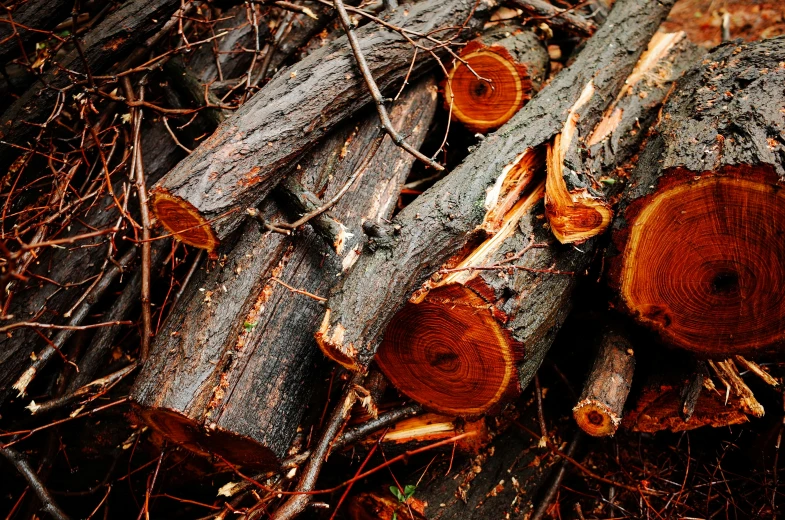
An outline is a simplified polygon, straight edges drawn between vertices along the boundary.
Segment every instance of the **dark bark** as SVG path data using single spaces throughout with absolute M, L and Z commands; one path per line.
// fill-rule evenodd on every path
M 531 161 L 531 150 L 544 144 L 563 128 L 565 118 L 588 82 L 593 82 L 598 94 L 592 97 L 581 116 L 598 121 L 612 99 L 616 96 L 647 42 L 673 3 L 618 1 L 605 26 L 591 39 L 574 64 L 561 73 L 502 128 L 485 139 L 463 164 L 404 209 L 395 219 L 385 240 L 378 240 L 375 252 L 362 255 L 351 274 L 331 296 L 325 317 L 317 337 L 323 352 L 349 367 L 362 370 L 370 363 L 393 316 L 436 270 L 451 259 L 459 261 L 473 249 L 468 244 L 480 242 L 489 234 L 480 230 L 490 208 L 486 208 L 487 190 L 522 160 Z M 575 277 L 516 269 L 510 276 L 510 282 L 501 282 L 497 272 L 488 275 L 490 286 L 503 290 L 495 299 L 500 310 L 509 317 L 505 327 L 523 347 L 526 356 L 519 366 L 520 386 L 527 386 L 568 310 Z M 532 249 L 534 257 L 525 257 L 528 266 L 555 267 L 581 273 L 591 256 L 573 248 Z M 504 259 L 507 252 L 519 252 L 529 243 L 527 234 L 514 232 L 510 235 L 512 242 L 495 249 L 495 258 Z M 521 227 L 543 239 L 543 224 L 535 210 L 525 215 Z M 421 300 L 425 291 L 418 291 L 417 299 Z
M 29 281 L 15 286 L 11 294 L 7 314 L 13 315 L 15 321 L 37 321 L 43 323 L 65 324 L 68 320 L 65 314 L 83 294 L 91 282 L 84 282 L 98 274 L 109 250 L 109 243 L 104 235 L 79 242 L 78 247 L 48 248 L 39 251 L 37 259 L 24 275 L 29 277 Z M 47 345 L 34 329 L 20 328 L 7 335 L 0 336 L 0 401 L 4 401 L 12 390 L 12 385 L 26 367 L 31 364 L 30 355 Z M 166 130 L 160 121 L 147 127 L 142 136 L 142 145 L 146 174 L 152 183 L 159 178 L 174 165 L 181 155 L 177 150 L 173 150 Z M 70 229 L 56 237 L 75 236 L 99 229 L 112 228 L 121 216 L 110 195 L 106 193 L 85 216 L 70 223 Z M 114 191 L 120 194 L 128 179 L 120 179 L 114 183 Z M 125 247 L 124 232 L 118 234 L 115 240 L 119 247 Z M 138 208 L 129 203 L 129 213 L 138 215 Z M 41 331 L 46 336 L 51 338 L 55 332 Z
M 785 254 L 785 211 L 780 187 L 785 180 L 785 116 L 781 109 L 785 101 L 785 37 L 750 43 L 730 42 L 717 47 L 683 77 L 665 106 L 654 134 L 641 154 L 624 195 L 613 227 L 615 248 L 611 253 L 610 283 L 619 292 L 620 308 L 660 334 L 665 342 L 719 360 L 737 354 L 753 356 L 782 351 L 785 325 L 781 291 L 785 278 L 781 260 Z
M 21 53 L 20 46 L 25 47 L 31 42 L 44 37 L 40 32 L 32 31 L 22 27 L 14 27 L 18 25 L 46 31 L 54 29 L 71 11 L 74 4 L 71 0 L 29 0 L 21 3 L 10 12 L 5 12 L 0 20 L 0 67 L 14 56 Z
M 101 74 L 117 63 L 119 58 L 140 47 L 140 43 L 156 33 L 168 20 L 180 4 L 179 0 L 132 0 L 123 4 L 115 11 L 106 16 L 98 25 L 81 39 L 85 60 L 92 75 Z M 45 72 L 41 81 L 36 83 L 22 96 L 7 108 L 0 118 L 0 138 L 13 143 L 22 144 L 30 141 L 41 126 L 51 114 L 57 102 L 61 90 L 75 81 L 86 81 L 85 65 L 75 48 Z M 5 146 L 0 149 L 0 164 L 5 164 L 16 151 L 12 148 Z M 67 91 L 69 96 L 77 93 L 72 89 Z
M 242 222 L 245 209 L 259 203 L 296 163 L 298 158 L 333 126 L 349 117 L 369 102 L 370 96 L 344 36 L 315 51 L 297 64 L 281 72 L 245 104 L 193 153 L 158 183 L 152 192 L 154 211 L 165 226 L 174 231 L 203 226 L 189 238 L 180 233 L 179 238 L 203 248 L 212 249 Z M 357 34 L 378 85 L 387 92 L 402 80 L 408 71 L 414 49 L 397 33 L 371 23 L 357 30 Z M 475 14 L 461 35 L 466 38 L 487 13 L 483 3 L 474 11 L 475 2 L 470 0 L 452 0 L 448 2 L 415 4 L 404 10 L 398 10 L 389 18 L 392 24 L 405 24 L 409 29 L 426 32 L 444 26 L 460 26 Z M 434 65 L 434 60 L 426 53 L 420 51 L 412 75 L 416 76 Z M 185 217 L 182 211 L 196 211 L 199 216 Z M 167 224 L 167 210 L 176 216 Z M 204 222 L 212 221 L 209 227 Z
M 602 333 L 598 350 L 593 365 L 584 385 L 583 391 L 577 404 L 573 410 L 573 414 L 578 425 L 587 433 L 594 436 L 602 436 L 613 435 L 621 422 L 623 409 L 631 387 L 635 366 L 635 360 L 632 345 L 622 329 L 617 326 L 608 326 Z
M 321 238 L 307 226 L 291 237 L 262 231 L 255 221 L 246 223 L 234 248 L 228 242 L 220 252 L 218 263 L 198 273 L 171 313 L 131 394 L 142 418 L 176 442 L 201 453 L 214 450 L 237 463 L 270 467 L 283 455 L 293 437 L 320 371 L 318 351 L 313 343 L 313 332 L 321 310 L 320 303 L 302 294 L 293 293 L 276 279 L 293 288 L 321 297 L 335 284 L 357 255 L 339 258 L 326 249 Z M 363 220 L 375 221 L 389 216 L 414 158 L 386 139 L 371 161 L 362 177 L 332 210 L 349 228 L 359 228 Z M 296 175 L 301 183 L 327 198 L 331 197 L 362 161 L 370 145 L 381 135 L 377 120 L 370 113 L 359 125 L 347 124 L 301 160 Z M 425 82 L 407 91 L 392 113 L 414 144 L 420 144 L 433 116 L 437 100 L 434 83 Z M 260 211 L 268 222 L 286 218 L 279 203 L 268 200 Z
M 606 110 L 600 125 L 590 118 L 584 118 L 582 107 L 575 106 L 575 119 L 568 120 L 549 151 L 548 176 L 546 187 L 546 214 L 555 237 L 562 243 L 580 243 L 605 232 L 612 220 L 612 200 L 620 191 L 628 174 L 622 169 L 616 169 L 614 165 L 619 155 L 630 155 L 636 152 L 642 137 L 630 139 L 626 135 L 642 133 L 655 120 L 659 106 L 671 87 L 673 79 L 678 77 L 697 60 L 703 51 L 688 40 L 683 32 L 673 33 L 657 32 L 625 84 L 617 100 Z M 591 95 L 592 87 L 588 86 L 586 92 Z

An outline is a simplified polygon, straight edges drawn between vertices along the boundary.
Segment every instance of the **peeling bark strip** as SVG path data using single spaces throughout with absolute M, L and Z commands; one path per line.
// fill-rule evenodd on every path
M 81 38 L 85 61 L 94 75 L 102 73 L 118 62 L 118 58 L 128 53 L 160 29 L 182 3 L 178 0 L 132 0 L 124 3 Z M 63 94 L 59 90 L 71 84 L 72 79 L 66 71 L 75 71 L 78 79 L 83 80 L 86 73 L 83 62 L 75 48 L 62 59 L 56 59 L 57 65 L 49 68 L 40 82 L 36 82 L 27 92 L 7 108 L 0 119 L 0 139 L 19 144 L 23 143 L 36 133 L 51 114 L 53 108 Z M 0 149 L 0 164 L 16 153 L 15 149 L 3 145 Z M 76 91 L 68 89 L 68 96 L 75 95 Z
M 452 111 L 453 118 L 461 122 L 471 131 L 482 133 L 497 129 L 509 120 L 539 89 L 546 76 L 549 65 L 549 57 L 544 45 L 532 31 L 510 24 L 503 24 L 484 34 L 481 38 L 468 43 L 459 55 L 469 66 L 457 60 L 445 82 L 445 108 Z
M 373 358 L 388 324 L 406 301 L 438 269 L 453 257 L 452 267 L 474 249 L 473 245 L 493 239 L 492 233 L 481 229 L 488 213 L 508 198 L 499 195 L 515 191 L 503 182 L 507 175 L 515 176 L 518 164 L 528 164 L 533 149 L 547 142 L 562 129 L 569 110 L 578 99 L 585 85 L 591 81 L 601 95 L 593 96 L 583 111 L 599 120 L 608 103 L 617 95 L 641 52 L 672 5 L 668 2 L 619 0 L 605 25 L 588 43 L 574 64 L 559 75 L 498 131 L 486 138 L 462 165 L 418 198 L 398 215 L 383 239 L 377 240 L 375 252 L 362 255 L 350 275 L 329 299 L 327 312 L 316 338 L 325 355 L 355 370 L 364 370 Z M 512 269 L 513 273 L 501 299 L 494 302 L 505 313 L 516 315 L 504 325 L 520 337 L 526 357 L 518 372 L 521 387 L 528 384 L 564 317 L 574 281 L 572 277 Z M 558 248 L 548 254 L 567 255 L 556 264 L 570 271 L 581 271 L 591 257 L 567 247 L 567 253 Z M 523 250 L 529 239 L 517 232 L 511 235 L 512 243 L 496 250 L 497 258 Z M 525 230 L 542 230 L 544 222 L 537 219 L 535 212 L 523 212 Z M 440 357 L 432 364 L 447 367 L 448 376 L 454 378 L 462 372 L 445 357 Z M 533 280 L 549 286 L 548 291 L 537 285 L 531 290 Z M 526 308 L 547 311 L 541 315 L 536 312 L 525 312 Z M 546 256 L 537 258 L 541 262 L 555 261 Z M 420 292 L 417 300 L 423 301 L 425 294 Z M 524 196 L 522 204 L 533 202 Z M 504 305 L 514 308 L 507 313 Z
M 614 251 L 611 256 L 610 282 L 619 294 L 621 307 L 669 343 L 711 357 L 725 358 L 735 354 L 753 355 L 781 350 L 785 343 L 785 239 L 785 191 L 785 112 L 785 37 L 744 44 L 733 42 L 721 45 L 687 73 L 663 110 L 656 132 L 642 153 L 614 224 Z
M 344 35 L 317 50 L 298 63 L 282 71 L 219 127 L 217 131 L 158 183 L 151 193 L 153 211 L 164 226 L 183 242 L 212 251 L 242 222 L 246 208 L 254 206 L 267 195 L 303 154 L 332 127 L 356 113 L 371 99 Z M 403 79 L 409 71 L 413 49 L 399 34 L 372 23 L 357 30 L 357 37 L 375 78 L 382 91 L 388 91 Z M 459 27 L 474 13 L 461 37 L 471 36 L 478 23 L 487 16 L 487 6 L 480 1 L 475 11 L 475 0 L 450 0 L 443 2 L 422 2 L 396 10 L 389 20 L 392 24 L 425 33 L 444 26 Z M 419 51 L 412 72 L 414 78 L 435 64 L 429 53 Z
M 616 327 L 608 327 L 602 334 L 600 345 L 591 370 L 588 376 L 578 403 L 573 409 L 573 416 L 581 429 L 592 436 L 604 436 L 613 435 L 621 422 L 623 409 L 631 386 L 635 365 L 634 352 L 628 338 Z
M 273 468 L 289 446 L 309 399 L 312 386 L 301 383 L 318 377 L 319 354 L 311 338 L 322 307 L 316 300 L 290 291 L 285 285 L 316 295 L 325 295 L 357 257 L 358 245 L 342 258 L 333 255 L 319 235 L 307 226 L 292 236 L 262 232 L 255 221 L 245 224 L 236 245 L 226 244 L 214 269 L 197 273 L 178 302 L 152 348 L 151 354 L 131 393 L 142 420 L 179 444 L 201 453 L 215 451 L 235 463 Z M 366 169 L 362 181 L 355 184 L 330 211 L 360 238 L 361 223 L 389 217 L 414 158 L 386 138 Z M 369 146 L 381 133 L 375 114 L 368 114 L 359 125 L 347 124 L 304 157 L 294 175 L 300 183 L 327 199 L 334 194 L 362 161 Z M 393 120 L 416 146 L 422 143 L 438 104 L 435 81 L 425 81 L 406 90 L 392 112 Z M 268 199 L 260 211 L 268 221 L 285 218 L 279 203 Z
M 617 149 L 618 138 L 626 132 L 638 132 L 649 125 L 656 114 L 652 107 L 657 106 L 667 93 L 674 79 L 679 77 L 697 58 L 702 51 L 687 40 L 684 32 L 672 33 L 657 32 L 614 102 L 608 108 L 599 123 L 595 119 L 583 117 L 584 107 L 596 93 L 593 82 L 587 83 L 579 99 L 573 106 L 561 132 L 555 136 L 548 153 L 548 173 L 546 191 L 546 213 L 554 235 L 561 243 L 580 243 L 604 232 L 612 221 L 612 197 L 618 194 L 623 183 L 624 172 L 609 171 L 607 175 L 600 175 L 621 151 Z M 607 139 L 612 133 L 618 137 L 615 143 Z M 616 128 L 624 120 L 629 128 Z M 639 140 L 631 140 L 631 144 L 637 147 Z

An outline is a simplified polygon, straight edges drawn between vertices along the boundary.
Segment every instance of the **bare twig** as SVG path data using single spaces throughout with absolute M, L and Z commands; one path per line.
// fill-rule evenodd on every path
M 567 470 L 567 460 L 564 460 L 560 465 L 557 472 L 542 499 L 530 518 L 530 520 L 542 520 L 545 516 L 550 505 L 553 501 L 560 487 Z M 568 447 L 566 453 L 569 457 L 573 456 L 582 437 L 582 431 L 579 430 Z
M 533 14 L 532 20 L 542 20 L 550 22 L 552 25 L 560 28 L 566 31 L 585 37 L 591 36 L 597 27 L 594 23 L 571 11 L 573 9 L 560 9 L 545 0 L 506 0 L 506 4 L 512 7 L 518 8 Z
M 54 518 L 58 520 L 69 520 L 69 517 L 60 508 L 23 455 L 14 449 L 9 447 L 0 448 L 0 453 L 21 473 L 35 493 L 42 505 L 42 509 Z
M 150 339 L 152 335 L 150 290 L 151 253 L 150 232 L 151 223 L 148 206 L 146 183 L 144 171 L 140 131 L 143 114 L 141 107 L 133 109 L 134 149 L 130 176 L 135 182 L 139 200 L 142 229 L 141 260 L 141 274 L 142 331 L 141 336 L 140 360 L 143 364 L 149 356 Z M 128 100 L 132 102 L 135 98 L 129 77 L 124 77 L 123 83 Z M 139 94 L 139 101 L 144 102 L 144 77 L 141 82 Z
M 334 409 L 322 435 L 312 453 L 309 461 L 296 488 L 296 494 L 292 496 L 276 511 L 271 516 L 271 520 L 290 520 L 300 514 L 311 500 L 311 496 L 307 493 L 313 490 L 325 459 L 335 438 L 348 415 L 355 400 L 355 386 L 361 385 L 365 375 L 359 373 L 354 375 L 352 379 L 347 385 L 341 400 Z
M 124 378 L 131 373 L 139 366 L 137 361 L 123 368 L 104 377 L 100 378 L 81 387 L 72 392 L 41 403 L 35 403 L 33 400 L 27 407 L 33 415 L 47 412 L 61 408 L 77 401 L 88 402 L 103 394 Z
M 395 143 L 421 161 L 439 171 L 444 171 L 444 167 L 415 149 L 408 143 L 403 138 L 393 127 L 385 106 L 385 101 L 372 75 L 353 29 L 353 25 L 342 0 L 333 0 L 335 8 L 338 12 L 340 22 L 346 34 L 361 73 L 376 105 L 382 127 L 388 133 Z

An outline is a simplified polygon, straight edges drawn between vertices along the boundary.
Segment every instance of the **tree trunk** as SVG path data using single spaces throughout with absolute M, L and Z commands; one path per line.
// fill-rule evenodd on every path
M 131 394 L 141 418 L 174 442 L 201 453 L 216 452 L 236 463 L 273 468 L 290 444 L 308 402 L 313 384 L 320 374 L 318 352 L 313 343 L 314 322 L 321 312 L 321 304 L 301 291 L 318 296 L 324 295 L 354 260 L 331 255 L 319 236 L 306 226 L 293 237 L 261 231 L 255 221 L 246 223 L 235 246 L 228 242 L 220 252 L 218 264 L 198 273 L 171 313 Z M 351 228 L 360 233 L 360 223 L 389 217 L 414 158 L 386 138 L 366 168 L 361 182 L 356 182 L 331 211 Z M 362 162 L 373 142 L 382 135 L 375 114 L 370 114 L 359 125 L 347 124 L 301 161 L 296 175 L 301 183 L 329 199 Z M 391 116 L 416 147 L 421 143 L 433 117 L 437 101 L 434 82 L 423 82 L 406 91 Z M 268 200 L 260 211 L 268 222 L 284 218 L 277 203 Z
M 599 437 L 613 435 L 621 422 L 623 409 L 631 387 L 635 366 L 634 351 L 630 342 L 619 326 L 608 326 L 603 332 L 593 366 L 588 376 L 578 403 L 573 409 L 573 415 L 579 427 L 588 434 Z
M 729 42 L 718 47 L 686 75 L 665 107 L 655 133 L 643 151 L 625 193 L 614 226 L 614 250 L 611 255 L 610 284 L 618 291 L 620 307 L 646 326 L 658 332 L 666 342 L 706 357 L 726 358 L 736 354 L 751 356 L 783 351 L 785 332 L 785 306 L 782 295 L 785 284 L 785 193 L 780 189 L 785 179 L 785 85 L 785 37 L 750 43 Z
M 541 200 L 544 190 L 541 146 L 562 129 L 565 118 L 588 82 L 596 84 L 598 94 L 590 99 L 586 116 L 599 121 L 609 102 L 618 94 L 639 53 L 629 53 L 628 49 L 643 49 L 671 4 L 618 1 L 606 27 L 598 31 L 572 66 L 560 74 L 500 130 L 485 139 L 461 166 L 413 202 L 395 218 L 387 237 L 377 240 L 375 253 L 363 254 L 351 274 L 331 297 L 317 339 L 324 354 L 352 369 L 363 370 L 369 365 L 393 316 L 409 298 L 404 314 L 422 320 L 388 332 L 384 355 L 379 362 L 389 380 L 408 395 L 432 410 L 453 415 L 480 415 L 529 383 L 569 309 L 575 278 L 561 272 L 583 272 L 591 257 L 591 249 L 585 254 L 571 247 L 541 246 L 551 240 L 543 225 Z M 520 260 L 519 266 L 505 264 Z M 445 265 L 440 274 L 432 272 Z M 400 319 L 391 328 L 404 324 Z
M 470 131 L 482 133 L 497 129 L 509 120 L 540 88 L 549 68 L 549 55 L 542 41 L 530 30 L 511 24 L 503 24 L 486 33 L 482 37 L 467 44 L 460 54 L 463 62 L 457 61 L 444 83 L 446 109 Z
M 296 164 L 298 159 L 333 126 L 350 117 L 372 100 L 360 74 L 346 37 L 342 36 L 317 50 L 295 65 L 281 72 L 246 103 L 208 139 L 157 184 L 151 193 L 152 209 L 161 223 L 183 242 L 214 252 L 221 241 L 241 224 L 246 209 L 255 206 Z M 383 91 L 388 92 L 410 72 L 412 47 L 397 33 L 371 22 L 357 31 L 357 36 L 376 80 Z M 461 36 L 466 37 L 485 16 L 487 9 L 483 3 L 475 10 L 473 0 L 452 0 L 445 2 L 421 2 L 396 11 L 390 18 L 391 23 L 425 33 L 442 26 L 460 26 L 472 15 Z M 411 73 L 415 77 L 436 63 L 429 53 L 419 52 Z

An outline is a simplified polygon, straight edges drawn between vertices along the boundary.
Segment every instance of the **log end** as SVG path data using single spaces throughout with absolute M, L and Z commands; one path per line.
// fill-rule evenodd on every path
M 595 400 L 587 399 L 578 403 L 573 409 L 573 415 L 578 425 L 582 430 L 590 435 L 597 437 L 610 436 L 614 435 L 621 421 L 621 417 L 604 404 Z
M 466 417 L 477 417 L 500 405 L 518 393 L 517 362 L 520 358 L 520 349 L 492 314 L 491 305 L 473 291 L 459 284 L 433 289 L 421 303 L 408 303 L 391 321 L 375 359 L 388 380 L 403 393 L 429 409 L 443 414 Z
M 626 213 L 626 234 L 617 245 L 621 252 L 620 269 L 613 275 L 620 288 L 621 300 L 628 311 L 649 327 L 659 332 L 667 342 L 709 357 L 730 357 L 736 354 L 767 353 L 785 344 L 785 269 L 785 192 L 774 182 L 762 182 L 764 178 L 749 167 L 741 167 L 722 175 L 682 172 L 669 178 L 666 184 Z
M 135 404 L 135 411 L 140 420 L 174 444 L 206 457 L 216 455 L 235 465 L 266 471 L 277 470 L 280 466 L 280 462 L 274 453 L 268 448 L 250 438 L 234 433 L 223 430 L 219 427 L 212 425 L 202 425 L 175 411 L 157 408 L 145 408 Z
M 462 62 L 458 60 L 445 81 L 445 107 L 449 112 L 452 99 L 452 115 L 473 132 L 484 133 L 497 129 L 509 120 L 532 96 L 533 86 L 528 67 L 524 64 L 516 62 L 507 49 L 499 45 L 486 45 L 479 41 L 473 41 L 466 45 L 461 54 Z
M 210 224 L 191 203 L 179 197 L 173 195 L 164 189 L 158 188 L 151 191 L 151 209 L 160 223 L 178 240 L 192 246 L 207 250 L 210 254 L 218 248 L 219 242 Z

